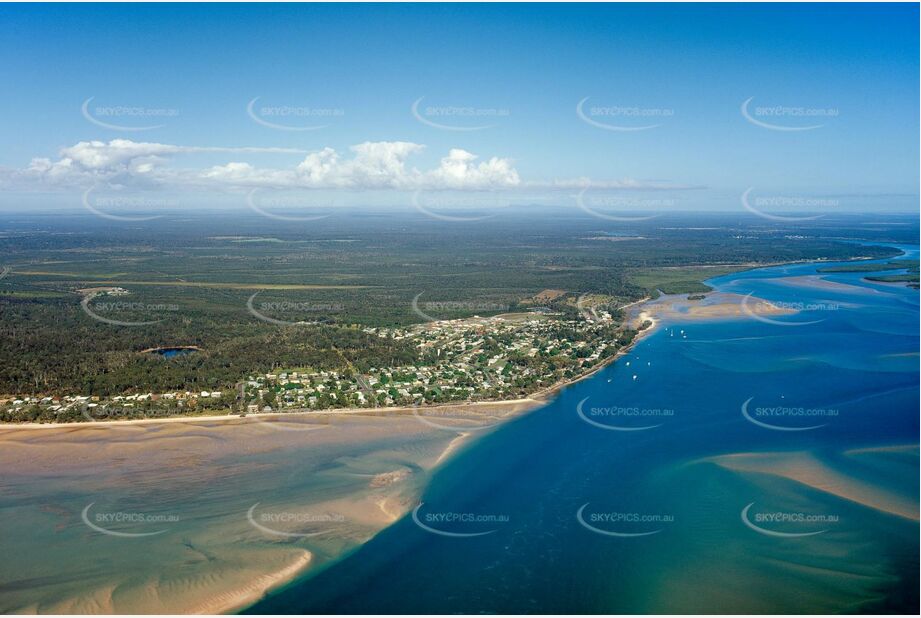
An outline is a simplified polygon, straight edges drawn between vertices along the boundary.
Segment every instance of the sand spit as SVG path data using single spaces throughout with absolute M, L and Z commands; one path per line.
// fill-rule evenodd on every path
M 695 299 L 690 298 L 686 295 L 664 295 L 642 307 L 639 319 L 675 321 L 703 320 L 784 316 L 796 314 L 796 309 L 781 306 L 759 298 L 729 293 L 712 292 Z
M 742 453 L 712 457 L 708 460 L 730 470 L 773 475 L 792 480 L 817 490 L 887 513 L 915 521 L 919 521 L 919 511 L 917 497 L 907 496 L 836 469 L 809 452 Z M 864 452 L 874 452 L 874 450 L 864 450 Z
M 795 287 L 817 289 L 832 292 L 838 292 L 850 294 L 856 294 L 869 295 L 883 293 L 878 290 L 868 287 L 860 286 L 829 280 L 819 275 L 802 275 L 800 276 L 788 277 L 778 280 L 779 283 Z
M 269 591 L 291 580 L 304 570 L 311 561 L 312 557 L 309 551 L 305 551 L 299 557 L 290 564 L 275 572 L 255 577 L 251 583 L 239 588 L 217 594 L 186 613 L 192 614 L 208 615 L 228 613 L 248 606 L 259 600 Z
M 438 458 L 435 463 L 436 466 L 440 464 L 447 459 L 469 438 L 474 434 L 471 432 L 461 432 L 458 436 L 451 440 L 451 441 L 446 448 Z

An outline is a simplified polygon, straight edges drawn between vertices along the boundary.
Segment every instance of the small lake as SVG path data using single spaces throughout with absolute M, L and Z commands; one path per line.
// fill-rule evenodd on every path
M 199 348 L 189 347 L 169 347 L 167 348 L 159 348 L 147 351 L 148 353 L 157 355 L 169 359 L 179 356 L 195 353 L 199 351 Z

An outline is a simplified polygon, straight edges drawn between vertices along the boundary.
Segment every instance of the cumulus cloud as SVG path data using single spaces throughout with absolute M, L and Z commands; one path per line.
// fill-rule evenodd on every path
M 198 172 L 172 168 L 168 165 L 176 155 L 200 153 L 219 153 L 244 154 L 261 153 L 304 154 L 304 150 L 284 148 L 236 147 L 194 147 L 116 139 L 108 142 L 98 141 L 84 141 L 61 149 L 58 159 L 34 158 L 26 168 L 0 170 L 0 180 L 7 188 L 22 189 L 36 189 L 86 187 L 101 183 L 122 186 L 132 186 L 179 185 L 193 182 Z
M 302 150 L 285 148 L 249 147 L 193 147 L 144 142 L 136 142 L 124 139 L 114 139 L 109 142 L 95 141 L 85 141 L 62 149 L 60 153 L 63 161 L 71 161 L 87 169 L 104 169 L 127 165 L 134 161 L 158 159 L 179 154 L 211 152 L 216 153 L 272 153 L 295 154 L 306 152 Z
M 431 180 L 441 188 L 456 189 L 462 189 L 469 185 L 480 186 L 478 185 L 491 186 L 495 185 L 517 187 L 521 182 L 518 173 L 511 165 L 510 160 L 493 157 L 486 161 L 476 163 L 477 156 L 464 150 L 455 148 L 450 150 L 448 156 L 441 159 L 440 166 L 430 174 Z
M 415 169 L 407 168 L 406 161 L 410 156 L 423 150 L 424 146 L 408 142 L 367 142 L 350 147 L 353 154 L 351 158 L 342 158 L 334 149 L 326 148 L 318 152 L 310 153 L 296 168 L 299 185 L 314 188 L 402 189 L 413 188 L 418 186 L 425 174 Z
M 366 142 L 352 146 L 346 154 L 329 147 L 314 151 L 294 149 L 245 147 L 241 148 L 186 146 L 116 139 L 109 141 L 84 141 L 61 149 L 58 159 L 34 158 L 27 167 L 19 169 L 0 169 L 0 186 L 9 189 L 87 188 L 97 186 L 124 188 L 282 189 L 417 190 L 481 191 L 519 189 L 567 190 L 589 187 L 619 189 L 691 188 L 666 183 L 626 180 L 594 182 L 587 178 L 523 182 L 510 159 L 493 156 L 485 160 L 461 148 L 452 148 L 433 169 L 421 170 L 411 166 L 410 159 L 425 149 L 423 145 L 405 141 Z M 224 153 L 235 156 L 230 162 L 201 168 L 178 167 L 175 162 L 180 156 L 199 153 Z M 296 155 L 300 160 L 295 159 L 289 167 L 260 167 L 237 156 L 260 153 Z
M 339 188 L 412 190 L 425 188 L 438 189 L 488 189 L 516 187 L 520 179 L 510 160 L 496 157 L 480 162 L 476 155 L 460 149 L 452 149 L 437 168 L 425 171 L 409 166 L 408 159 L 424 150 L 424 145 L 407 142 L 366 142 L 352 146 L 345 157 L 330 147 L 311 152 L 301 150 L 274 148 L 236 148 L 192 147 L 118 139 L 107 142 L 86 141 L 61 149 L 59 159 L 36 158 L 23 170 L 3 170 L 2 177 L 7 186 L 28 187 L 86 187 L 101 183 L 122 186 L 131 185 L 196 186 L 335 189 Z M 302 160 L 288 168 L 262 168 L 245 161 L 235 161 L 200 169 L 177 168 L 171 165 L 176 156 L 195 153 L 277 153 L 305 155 Z

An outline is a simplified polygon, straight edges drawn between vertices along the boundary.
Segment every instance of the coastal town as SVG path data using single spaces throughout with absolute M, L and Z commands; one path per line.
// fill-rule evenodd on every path
M 531 312 L 488 317 L 438 321 L 409 329 L 367 328 L 366 332 L 382 337 L 411 338 L 419 350 L 421 360 L 417 365 L 373 368 L 365 374 L 348 371 L 301 371 L 293 369 L 249 377 L 245 384 L 246 411 L 252 412 L 294 409 L 361 408 L 402 405 L 418 405 L 515 399 L 553 386 L 561 381 L 577 378 L 612 356 L 632 339 L 632 333 L 619 327 L 608 313 L 568 319 L 543 313 Z
M 418 351 L 418 360 L 412 365 L 373 367 L 363 373 L 352 369 L 324 370 L 294 367 L 246 377 L 232 389 L 125 394 L 106 397 L 83 395 L 45 396 L 22 396 L 0 400 L 0 420 L 7 422 L 71 422 L 104 421 L 206 414 L 242 414 L 420 405 L 509 400 L 528 396 L 591 372 L 632 341 L 636 331 L 624 328 L 608 311 L 589 311 L 563 314 L 545 310 L 434 321 L 406 328 L 367 327 L 362 330 L 373 336 L 411 341 Z

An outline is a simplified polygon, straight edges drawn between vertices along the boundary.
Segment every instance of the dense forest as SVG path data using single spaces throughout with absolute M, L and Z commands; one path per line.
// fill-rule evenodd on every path
M 425 321 L 412 306 L 422 307 L 425 316 L 441 319 L 545 307 L 573 313 L 578 295 L 589 293 L 609 298 L 612 304 L 631 302 L 658 291 L 695 292 L 708 289 L 700 282 L 712 276 L 756 264 L 818 259 L 836 260 L 897 254 L 892 249 L 841 241 L 868 237 L 872 229 L 858 221 L 819 220 L 792 231 L 753 217 L 708 215 L 705 219 L 673 216 L 606 229 L 610 223 L 589 217 L 522 217 L 458 225 L 418 217 L 340 216 L 298 227 L 259 217 L 227 218 L 168 218 L 127 226 L 90 217 L 25 217 L 8 220 L 0 237 L 0 394 L 61 394 L 106 395 L 135 392 L 229 388 L 249 374 L 293 366 L 317 369 L 356 368 L 413 363 L 417 352 L 411 343 L 362 332 L 367 327 L 406 326 Z M 195 345 L 201 351 L 168 359 L 144 349 Z M 879 240 L 905 240 L 880 233 Z

